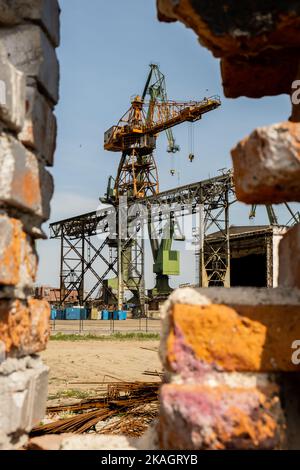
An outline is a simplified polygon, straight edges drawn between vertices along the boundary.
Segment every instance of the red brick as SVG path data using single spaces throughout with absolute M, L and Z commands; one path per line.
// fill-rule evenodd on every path
M 300 44 L 299 31 L 300 20 L 299 13 L 299 4 L 295 2 L 273 2 L 269 9 L 261 2 L 237 2 L 219 1 L 212 4 L 204 0 L 157 0 L 158 18 L 162 21 L 174 21 L 179 20 L 192 29 L 198 36 L 201 43 L 211 51 L 215 57 L 221 57 L 234 56 L 242 54 L 246 56 L 257 54 L 269 48 L 279 50 L 293 48 L 299 48 Z
M 221 66 L 224 93 L 226 97 L 235 98 L 242 96 L 253 98 L 259 98 L 265 96 L 271 96 L 285 93 L 290 95 L 291 89 L 291 85 L 297 74 L 299 59 L 299 52 L 295 50 L 288 51 L 284 50 L 268 50 L 261 54 L 248 57 L 242 55 L 235 57 L 230 57 L 222 59 Z

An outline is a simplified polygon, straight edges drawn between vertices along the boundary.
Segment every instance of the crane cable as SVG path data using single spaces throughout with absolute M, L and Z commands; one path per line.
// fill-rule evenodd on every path
M 191 121 L 188 125 L 188 131 L 189 149 L 189 155 L 188 157 L 191 163 L 193 162 L 195 158 L 194 149 L 194 126 L 192 122 Z
M 175 163 L 175 155 L 172 151 L 171 155 L 170 170 L 170 174 L 173 176 L 175 176 L 176 172 Z

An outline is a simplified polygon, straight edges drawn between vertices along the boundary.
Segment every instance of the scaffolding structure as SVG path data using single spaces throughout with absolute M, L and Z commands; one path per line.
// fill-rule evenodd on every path
M 72 291 L 77 291 L 80 304 L 83 305 L 92 300 L 94 295 L 101 289 L 115 296 L 119 309 L 124 302 L 124 290 L 132 291 L 136 308 L 142 316 L 145 311 L 145 289 L 144 270 L 145 258 L 144 233 L 150 217 L 153 223 L 175 220 L 193 214 L 199 214 L 199 239 L 201 243 L 200 270 L 200 286 L 204 287 L 220 285 L 230 287 L 229 209 L 231 204 L 235 202 L 235 195 L 232 174 L 230 170 L 219 176 L 159 193 L 136 201 L 130 200 L 124 205 L 110 207 L 54 223 L 50 225 L 50 239 L 59 239 L 61 244 L 60 265 L 60 305 L 66 304 Z M 210 242 L 209 234 L 216 230 L 220 231 L 222 240 L 217 249 Z M 108 281 L 113 278 L 117 280 L 117 294 L 112 291 Z M 126 213 L 130 212 L 125 229 L 120 225 Z M 89 275 L 91 285 L 86 289 L 86 279 Z

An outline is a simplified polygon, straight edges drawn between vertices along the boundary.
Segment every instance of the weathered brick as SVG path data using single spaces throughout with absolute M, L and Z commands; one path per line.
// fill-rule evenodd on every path
M 56 121 L 52 111 L 58 98 L 59 67 L 54 48 L 59 44 L 59 6 L 57 0 L 0 0 L 0 450 L 21 448 L 28 440 L 28 433 L 43 418 L 46 406 L 48 369 L 35 354 L 44 350 L 50 333 L 50 308 L 47 302 L 28 298 L 28 293 L 36 276 L 37 260 L 33 238 L 44 237 L 40 226 L 50 215 L 50 201 L 53 191 L 52 177 L 45 169 L 45 164 L 52 165 L 56 134 Z
M 23 231 L 22 223 L 18 220 L 0 214 L 0 285 L 27 287 L 31 287 L 35 279 L 37 268 L 37 257 L 33 242 L 29 236 Z
M 292 122 L 285 122 L 256 129 L 251 135 L 239 143 L 232 151 L 235 185 L 237 197 L 240 201 L 251 204 L 255 204 L 278 203 L 290 201 L 300 201 L 300 124 Z
M 273 289 L 242 289 L 238 288 L 230 290 L 209 288 L 199 290 L 203 298 L 197 305 L 187 305 L 180 303 L 180 290 L 172 296 L 165 322 L 165 328 L 161 352 L 161 356 L 168 371 L 178 374 L 184 379 L 192 378 L 198 380 L 213 372 L 232 371 L 256 372 L 299 371 L 300 366 L 292 363 L 292 345 L 296 339 L 300 339 L 300 292 L 293 297 L 288 290 Z
M 40 301 L 31 298 L 27 302 L 19 300 L 0 300 L 0 342 L 4 346 L 6 354 L 12 357 L 22 357 L 27 355 L 34 354 L 45 349 L 50 333 L 50 309 L 49 304 L 45 301 Z
M 295 79 L 297 74 L 299 59 L 299 51 L 296 49 L 286 50 L 270 49 L 258 55 L 250 56 L 246 56 L 240 55 L 236 57 L 227 57 L 221 60 L 221 70 L 223 82 L 224 96 L 231 98 L 236 98 L 242 96 L 257 98 L 265 96 L 272 96 L 285 93 L 290 95 L 291 89 L 291 84 Z
M 26 113 L 25 124 L 18 137 L 24 145 L 35 150 L 45 161 L 48 166 L 52 166 L 56 143 L 56 137 L 57 129 L 56 118 L 49 104 L 43 96 L 39 93 L 35 87 L 27 87 L 26 94 Z
M 300 225 L 299 223 L 287 232 L 283 238 L 280 243 L 279 250 L 279 284 L 283 287 L 296 288 L 300 288 Z
M 295 0 L 288 2 L 273 1 L 272 4 L 264 2 L 235 2 L 221 1 L 209 2 L 202 0 L 157 0 L 158 16 L 160 20 L 169 22 L 179 20 L 195 31 L 199 38 L 200 43 L 212 51 L 213 55 L 221 58 L 221 68 L 225 95 L 229 97 L 247 96 L 252 97 L 259 97 L 284 93 L 290 94 L 290 90 L 299 56 L 300 42 L 299 38 L 300 12 L 299 2 Z
M 3 25 L 14 25 L 22 23 L 25 20 L 29 20 L 40 23 L 46 31 L 54 45 L 58 47 L 60 38 L 59 29 L 59 18 L 60 8 L 57 0 L 1 0 L 0 21 Z
M 47 37 L 40 27 L 35 25 L 22 25 L 14 28 L 10 28 L 0 29 L 0 40 L 4 48 L 12 63 L 29 77 L 36 79 L 40 86 L 53 102 L 57 104 L 58 98 L 59 67 L 54 49 Z
M 300 48 L 299 30 L 300 18 L 300 8 L 298 0 L 292 0 L 288 2 L 274 1 L 267 3 L 249 1 L 245 2 L 231 2 L 219 0 L 212 3 L 204 0 L 157 0 L 158 17 L 162 21 L 174 21 L 179 20 L 192 29 L 198 34 L 201 44 L 211 50 L 216 57 L 232 56 L 241 54 L 248 55 L 258 53 L 265 50 L 269 47 L 278 49 L 285 48 Z
M 53 192 L 53 182 L 52 177 L 45 169 L 34 154 L 27 150 L 15 139 L 11 136 L 0 133 L 0 204 L 8 204 L 32 213 L 44 220 L 48 220 L 50 213 L 50 202 Z
M 207 387 L 199 385 L 184 385 L 168 384 L 161 387 L 160 400 L 159 435 L 160 448 L 165 449 L 185 450 L 256 449 L 274 449 L 280 447 L 280 431 L 278 423 L 281 412 L 277 396 L 267 397 L 255 388 L 239 389 L 233 389 L 226 387 Z
M 34 359 L 29 356 L 20 361 L 13 361 L 9 359 L 0 365 L 0 416 L 1 430 L 4 436 L 0 437 L 0 450 L 10 449 L 21 444 L 18 437 L 23 436 L 26 441 L 26 432 L 30 431 L 34 425 L 37 425 L 44 415 L 46 406 L 48 378 L 48 367 L 42 364 L 39 358 Z M 10 373 L 6 373 L 5 369 L 12 369 Z
M 25 110 L 25 75 L 9 62 L 5 56 L 4 51 L 0 43 L 0 120 L 4 122 L 8 127 L 14 130 L 20 130 L 24 124 Z

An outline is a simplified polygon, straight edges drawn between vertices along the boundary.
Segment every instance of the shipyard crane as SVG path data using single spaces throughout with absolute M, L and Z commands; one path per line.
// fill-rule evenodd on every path
M 151 64 L 149 74 L 142 94 L 133 98 L 130 108 L 121 118 L 118 123 L 105 132 L 104 139 L 104 148 L 108 151 L 121 153 L 121 157 L 116 178 L 110 177 L 106 195 L 101 201 L 118 207 L 122 195 L 133 201 L 159 194 L 159 182 L 157 168 L 154 156 L 157 139 L 160 133 L 166 132 L 168 143 L 168 153 L 175 154 L 179 149 L 173 135 L 172 128 L 180 124 L 187 122 L 193 123 L 201 119 L 203 115 L 217 108 L 221 105 L 220 97 L 216 96 L 205 98 L 200 101 L 170 101 L 167 96 L 165 80 L 157 65 Z M 117 243 L 118 259 L 118 308 L 122 309 L 124 302 L 124 293 L 126 289 L 132 292 L 134 301 L 140 312 L 144 312 L 145 301 L 143 279 L 143 260 L 144 254 L 143 242 L 133 238 L 125 241 L 120 236 Z M 168 294 L 171 290 L 169 283 L 169 275 L 179 275 L 179 252 L 171 250 L 172 241 L 174 236 L 174 221 L 168 220 L 166 226 L 166 231 L 170 234 L 159 241 L 151 236 L 152 223 L 148 221 L 148 225 L 150 240 L 154 262 L 154 271 L 156 275 L 156 283 L 153 293 L 157 294 L 161 293 Z M 113 285 L 116 280 L 108 281 Z
M 150 91 L 150 101 L 143 100 L 149 90 L 149 83 L 146 87 L 142 96 L 137 96 L 132 100 L 130 109 L 122 116 L 117 125 L 113 126 L 104 135 L 104 148 L 110 152 L 122 152 L 113 193 L 116 199 L 124 195 L 131 199 L 140 199 L 159 193 L 159 182 L 157 168 L 153 153 L 156 147 L 156 142 L 159 134 L 164 131 L 168 133 L 169 145 L 169 150 L 173 152 L 177 151 L 176 145 L 171 130 L 174 126 L 187 122 L 194 122 L 200 120 L 203 115 L 219 107 L 221 103 L 219 96 L 215 96 L 198 101 L 177 102 L 168 100 L 166 95 L 159 90 L 159 84 L 154 93 Z

